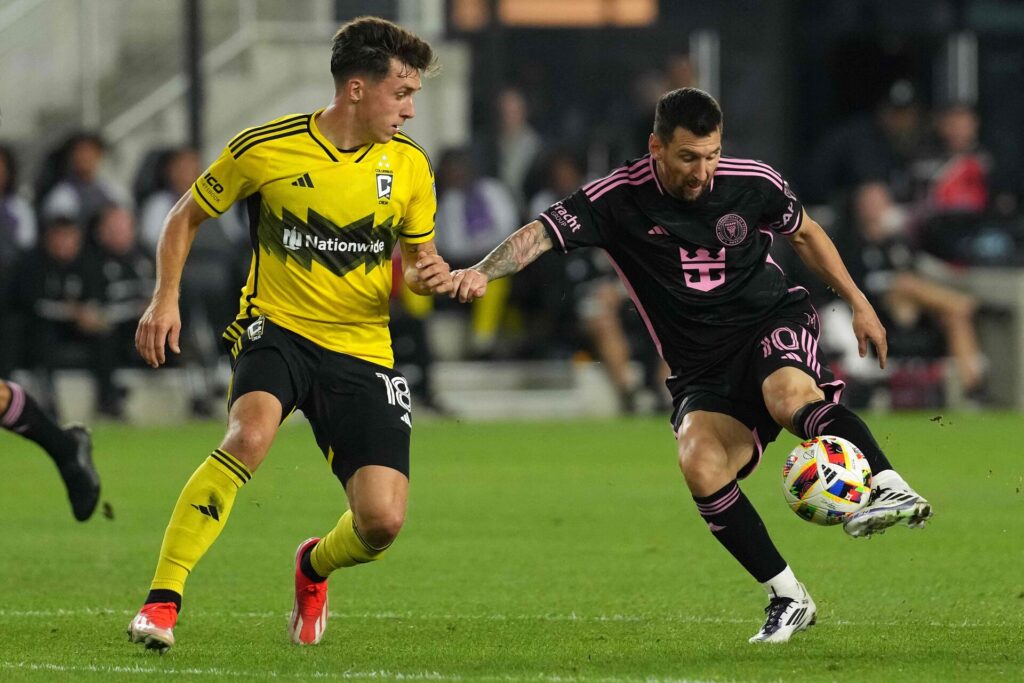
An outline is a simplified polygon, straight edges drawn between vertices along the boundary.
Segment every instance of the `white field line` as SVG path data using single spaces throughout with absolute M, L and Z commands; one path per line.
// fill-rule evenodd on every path
M 513 622 L 581 622 L 585 623 L 620 622 L 633 623 L 644 622 L 698 624 L 756 624 L 759 620 L 755 618 L 706 617 L 686 615 L 651 615 L 617 614 L 581 615 L 575 613 L 561 614 L 449 614 L 406 612 L 351 613 L 330 611 L 329 616 L 334 619 L 345 620 L 359 620 L 474 621 Z M 74 617 L 93 616 L 116 616 L 131 617 L 135 615 L 134 611 L 103 608 L 77 608 L 72 609 L 38 610 L 14 610 L 0 609 L 0 619 L 13 619 Z M 1003 627 L 1007 625 L 970 621 L 938 621 L 892 620 L 885 622 L 865 622 L 836 619 L 824 621 L 825 625 L 864 627 L 887 626 L 899 627 L 918 626 L 945 628 L 970 628 Z M 215 618 L 243 619 L 288 619 L 289 612 L 222 612 L 189 609 L 186 616 L 198 619 Z
M 211 676 L 262 680 L 266 679 L 335 680 L 365 679 L 427 681 L 538 681 L 546 683 L 577 683 L 597 681 L 608 683 L 710 683 L 701 680 L 651 677 L 635 678 L 561 676 L 541 673 L 521 676 L 484 675 L 465 677 L 434 672 L 402 672 L 385 670 L 371 671 L 350 671 L 326 672 L 322 671 L 302 672 L 280 672 L 269 670 L 252 671 L 228 669 L 218 667 L 198 668 L 149 667 L 140 665 L 126 666 L 94 665 L 72 666 L 48 663 L 17 662 L 0 660 L 0 670 L 15 671 L 38 671 L 54 673 L 87 673 L 137 675 L 157 674 L 167 676 L 179 675 L 190 676 Z

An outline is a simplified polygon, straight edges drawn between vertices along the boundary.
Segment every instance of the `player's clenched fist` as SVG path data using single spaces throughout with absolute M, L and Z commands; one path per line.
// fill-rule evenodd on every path
M 463 303 L 467 303 L 485 295 L 489 279 L 485 274 L 473 269 L 465 269 L 452 272 L 452 288 L 450 298 L 456 298 Z

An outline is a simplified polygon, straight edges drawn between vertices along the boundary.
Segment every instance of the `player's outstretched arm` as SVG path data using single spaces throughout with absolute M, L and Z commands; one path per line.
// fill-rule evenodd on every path
M 445 294 L 450 292 L 452 287 L 452 281 L 449 264 L 438 254 L 434 239 L 420 244 L 402 244 L 403 273 L 407 286 L 414 292 L 421 295 L 434 294 Z
M 452 272 L 452 289 L 450 295 L 464 304 L 485 295 L 488 282 L 520 271 L 554 246 L 540 221 L 533 221 L 508 237 L 481 261 L 472 267 Z
M 812 220 L 804 211 L 801 228 L 788 239 L 803 262 L 825 283 L 849 304 L 853 312 L 853 330 L 858 341 L 859 354 L 862 358 L 867 354 L 869 340 L 877 351 L 880 367 L 885 369 L 887 356 L 887 341 L 886 332 L 873 307 L 854 282 L 832 241 L 819 224 Z
M 136 349 L 149 366 L 156 368 L 166 361 L 165 346 L 169 346 L 174 353 L 180 353 L 179 341 L 181 321 L 178 303 L 181 277 L 188 254 L 199 226 L 209 216 L 188 192 L 178 200 L 165 221 L 157 249 L 157 263 L 156 286 L 150 303 L 140 319 L 135 338 Z

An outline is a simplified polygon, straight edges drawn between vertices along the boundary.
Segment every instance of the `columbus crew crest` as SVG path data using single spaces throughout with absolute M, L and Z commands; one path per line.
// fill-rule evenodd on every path
M 376 187 L 378 204 L 385 205 L 389 203 L 391 197 L 393 182 L 393 171 L 390 170 L 390 165 L 386 155 L 383 155 L 377 165 L 376 174 Z

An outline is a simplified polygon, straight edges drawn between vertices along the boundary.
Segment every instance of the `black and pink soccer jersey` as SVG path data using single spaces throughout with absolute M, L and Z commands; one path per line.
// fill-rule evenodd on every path
M 800 228 L 804 209 L 781 176 L 771 167 L 759 161 L 722 157 L 707 192 L 693 202 L 681 202 L 665 192 L 659 181 L 653 159 L 647 154 L 584 186 L 539 216 L 556 246 L 565 252 L 591 245 L 606 250 L 659 351 L 675 374 L 686 376 L 706 366 L 709 359 L 752 339 L 742 339 L 787 305 L 807 298 L 807 291 L 790 283 L 769 252 L 775 234 L 790 235 Z

